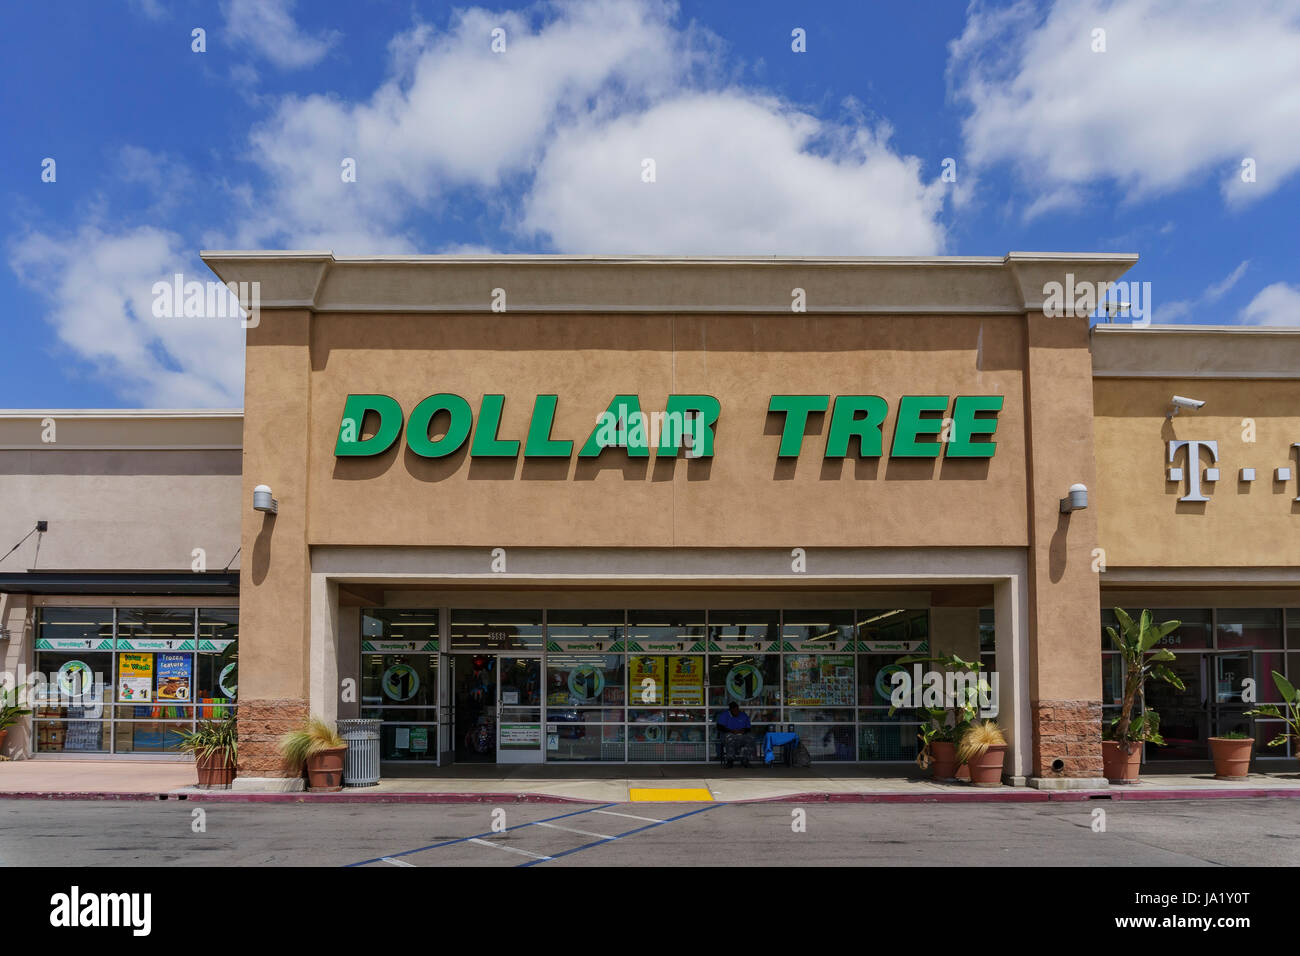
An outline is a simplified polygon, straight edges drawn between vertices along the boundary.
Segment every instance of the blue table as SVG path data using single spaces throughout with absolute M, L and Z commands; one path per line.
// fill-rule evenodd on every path
M 800 740 L 799 735 L 795 733 L 787 733 L 769 732 L 764 735 L 764 760 L 767 765 L 774 761 L 774 747 L 784 746 L 798 747 Z

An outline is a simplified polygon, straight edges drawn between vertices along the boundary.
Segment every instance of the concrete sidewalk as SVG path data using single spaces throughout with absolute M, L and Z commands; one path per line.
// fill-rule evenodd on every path
M 0 798 L 89 799 L 191 799 L 258 802 L 516 802 L 520 801 L 620 803 L 643 798 L 632 791 L 655 791 L 659 800 L 686 799 L 663 791 L 707 791 L 714 801 L 887 802 L 1038 802 L 1051 800 L 1300 797 L 1300 773 L 1293 770 L 1255 774 L 1243 782 L 1215 780 L 1211 773 L 1166 773 L 1145 770 L 1142 783 L 1096 790 L 1048 791 L 1024 787 L 976 788 L 960 783 L 937 783 L 917 771 L 899 773 L 900 768 L 824 765 L 806 769 L 758 766 L 725 771 L 715 765 L 515 766 L 479 765 L 432 768 L 390 770 L 378 786 L 345 789 L 336 794 L 277 794 L 198 790 L 193 765 L 187 762 L 63 761 L 37 759 L 0 763 Z

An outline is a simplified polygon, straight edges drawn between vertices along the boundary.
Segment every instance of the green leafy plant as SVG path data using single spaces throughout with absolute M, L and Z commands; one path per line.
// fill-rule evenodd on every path
M 1173 652 L 1166 648 L 1151 650 L 1161 639 L 1181 626 L 1181 621 L 1173 620 L 1154 625 L 1149 610 L 1143 610 L 1137 623 L 1122 609 L 1117 607 L 1112 610 L 1121 627 L 1120 632 L 1108 625 L 1105 629 L 1112 643 L 1119 652 L 1124 666 L 1124 688 L 1120 715 L 1112 721 L 1106 738 L 1119 742 L 1126 753 L 1132 753 L 1134 745 L 1143 742 L 1165 745 L 1159 730 L 1159 714 L 1148 708 L 1136 717 L 1133 713 L 1137 698 L 1148 678 L 1163 681 L 1181 691 L 1186 689 L 1181 679 L 1162 662 L 1175 660 Z
M 197 761 L 210 760 L 215 755 L 224 753 L 227 764 L 235 764 L 237 760 L 237 722 L 232 715 L 223 719 L 201 721 L 194 731 L 174 731 L 181 739 L 180 750 L 194 755 Z
M 1245 716 L 1276 718 L 1284 722 L 1285 730 L 1267 743 L 1269 747 L 1282 746 L 1289 738 L 1300 742 L 1300 691 L 1284 676 L 1276 671 L 1272 671 L 1273 681 L 1283 700 L 1285 712 L 1275 704 L 1261 704 L 1258 708 L 1245 712 Z
M 19 685 L 8 691 L 0 689 L 0 731 L 4 731 L 15 725 L 23 717 L 33 713 L 30 709 L 20 707 L 18 703 L 21 693 L 25 689 L 25 685 Z
M 281 736 L 279 743 L 279 749 L 287 767 L 299 772 L 311 756 L 322 751 L 343 747 L 347 744 L 334 728 L 320 718 L 314 716 L 306 720 L 302 726 Z
M 960 671 L 973 673 L 977 676 L 974 684 L 967 682 L 963 684 L 956 698 L 943 707 L 923 707 L 915 710 L 921 722 L 918 735 L 921 745 L 916 761 L 920 769 L 926 769 L 933 762 L 931 744 L 935 742 L 957 743 L 979 715 L 979 695 L 990 693 L 990 686 L 980 671 L 983 665 L 978 661 L 967 661 L 954 654 L 937 656 L 905 656 L 894 662 L 899 665 L 922 664 L 936 664 L 945 671 Z M 898 708 L 891 707 L 889 714 L 893 716 Z
M 961 735 L 956 747 L 956 756 L 958 765 L 969 764 L 980 759 L 993 746 L 1001 746 L 1007 743 L 1005 736 L 994 720 L 971 723 Z
M 1245 739 L 1250 739 L 1250 735 L 1242 731 L 1231 731 L 1215 735 L 1216 739 L 1242 740 Z

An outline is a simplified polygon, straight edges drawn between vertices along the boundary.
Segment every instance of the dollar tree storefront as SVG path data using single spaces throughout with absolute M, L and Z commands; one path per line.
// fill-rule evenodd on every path
M 1300 679 L 1300 331 L 1104 325 L 1044 311 L 1048 290 L 1094 288 L 1120 277 L 1135 256 L 1040 254 L 934 259 L 339 258 L 326 253 L 206 253 L 223 281 L 259 283 L 261 309 L 248 320 L 244 411 L 0 411 L 0 533 L 13 548 L 0 569 L 0 645 L 5 673 L 41 677 L 36 712 L 7 735 L 6 756 L 176 759 L 176 731 L 232 710 L 239 716 L 241 779 L 246 787 L 284 786 L 276 739 L 307 715 L 379 718 L 386 773 L 490 763 L 690 763 L 714 759 L 716 714 L 735 700 L 759 727 L 793 727 L 816 760 L 906 765 L 916 753 L 917 708 L 890 706 L 900 658 L 941 653 L 980 663 L 993 682 L 991 707 L 1010 742 L 1005 781 L 1047 787 L 1099 785 L 1101 728 L 1119 706 L 1121 673 L 1101 630 L 1115 605 L 1183 623 L 1164 640 L 1185 689 L 1149 688 L 1143 705 L 1160 711 L 1165 748 L 1146 747 L 1147 765 L 1208 767 L 1208 737 L 1236 730 L 1256 736 L 1256 770 L 1290 766 L 1291 746 L 1265 748 L 1280 727 L 1245 712 L 1278 699 L 1273 673 Z
M 261 311 L 247 332 L 240 588 L 241 776 L 276 778 L 275 737 L 305 715 L 381 717 L 383 759 L 392 763 L 709 761 L 717 710 L 736 699 L 759 726 L 793 725 L 817 760 L 908 762 L 916 750 L 914 711 L 890 712 L 887 690 L 899 656 L 936 650 L 983 662 L 997 677 L 995 709 L 1011 744 L 1007 780 L 1061 785 L 1100 777 L 1101 668 L 1096 509 L 1061 510 L 1074 485 L 1095 486 L 1089 322 L 1042 315 L 1043 287 L 1068 273 L 1095 283 L 1117 279 L 1135 257 L 1034 255 L 922 259 L 703 259 L 496 257 L 339 258 L 326 253 L 212 253 L 203 258 L 224 282 L 260 282 Z

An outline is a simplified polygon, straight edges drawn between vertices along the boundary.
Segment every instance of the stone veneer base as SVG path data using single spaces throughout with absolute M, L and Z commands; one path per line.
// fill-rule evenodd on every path
M 1102 705 L 1100 700 L 1041 700 L 1032 702 L 1032 769 L 1034 778 L 1046 780 L 1080 779 L 1095 780 L 1104 777 L 1101 751 Z M 1059 760 L 1063 767 L 1053 771 L 1052 764 Z

